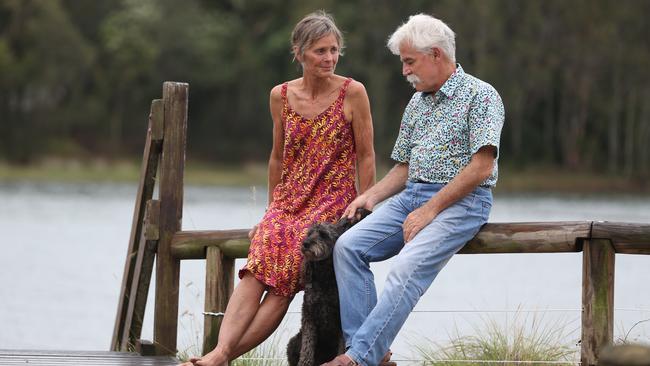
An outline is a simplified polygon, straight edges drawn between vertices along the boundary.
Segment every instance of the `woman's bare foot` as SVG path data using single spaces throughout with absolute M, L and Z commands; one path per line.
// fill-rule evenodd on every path
M 182 366 L 228 366 L 228 356 L 218 349 L 213 350 L 204 356 L 199 358 L 198 357 L 190 358 L 190 361 L 181 365 Z

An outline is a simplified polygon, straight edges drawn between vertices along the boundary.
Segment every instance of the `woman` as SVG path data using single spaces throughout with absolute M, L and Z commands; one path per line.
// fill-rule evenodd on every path
M 296 25 L 292 34 L 292 50 L 295 58 L 302 66 L 302 77 L 274 87 L 270 94 L 270 109 L 273 122 L 273 145 L 269 162 L 269 206 L 262 220 L 250 231 L 251 244 L 246 265 L 239 273 L 241 280 L 232 295 L 221 326 L 218 343 L 215 349 L 203 357 L 191 359 L 192 364 L 199 365 L 222 366 L 255 347 L 271 335 L 281 322 L 294 295 L 300 290 L 301 243 L 310 224 L 321 221 L 336 221 L 351 201 L 374 184 L 375 174 L 372 121 L 368 98 L 363 84 L 334 73 L 343 45 L 342 35 L 328 14 L 319 12 L 307 15 Z M 358 166 L 358 192 L 355 186 L 356 170 Z

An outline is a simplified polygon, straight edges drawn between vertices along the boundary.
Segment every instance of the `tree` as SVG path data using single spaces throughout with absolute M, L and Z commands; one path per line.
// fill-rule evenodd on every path
M 59 1 L 3 0 L 0 4 L 0 16 L 4 25 L 0 30 L 0 63 L 3 75 L 0 79 L 0 113 L 2 120 L 0 135 L 0 153 L 10 160 L 20 162 L 28 162 L 40 151 L 47 150 L 48 136 L 67 129 L 67 123 L 56 111 L 60 103 L 70 95 L 88 70 L 93 58 L 93 51 L 70 23 Z

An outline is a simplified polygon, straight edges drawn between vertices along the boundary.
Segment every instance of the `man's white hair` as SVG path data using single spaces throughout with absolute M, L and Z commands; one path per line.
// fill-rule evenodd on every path
M 424 14 L 411 15 L 408 21 L 400 26 L 388 39 L 387 45 L 393 54 L 400 55 L 399 47 L 403 44 L 407 44 L 412 46 L 420 52 L 431 54 L 433 46 L 441 49 L 446 56 L 453 62 L 455 62 L 455 33 L 442 21 L 432 16 Z

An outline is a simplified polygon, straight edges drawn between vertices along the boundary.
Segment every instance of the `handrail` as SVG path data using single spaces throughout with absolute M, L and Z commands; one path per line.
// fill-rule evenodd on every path
M 217 247 L 227 256 L 233 258 L 246 258 L 250 242 L 248 238 L 248 233 L 250 229 L 236 229 L 234 230 L 213 230 L 191 231 L 180 231 L 175 234 L 172 239 L 171 250 L 172 255 L 177 259 L 205 259 L 207 247 L 213 246 Z
M 602 238 L 611 240 L 613 246 L 614 246 L 616 253 L 631 254 L 650 254 L 650 224 L 644 223 L 628 223 L 601 221 L 594 221 L 592 231 L 592 239 Z
M 650 224 L 591 221 L 576 221 L 574 222 L 532 222 L 510 223 L 487 223 L 479 233 L 460 250 L 458 254 L 534 253 L 582 252 L 582 241 L 590 239 L 610 239 L 617 254 L 650 254 Z M 219 247 L 224 255 L 233 258 L 246 258 L 249 242 L 248 235 L 249 229 L 180 231 L 172 237 L 171 252 L 176 259 L 205 259 L 206 248 L 212 246 Z
M 650 254 L 650 225 L 639 224 L 581 221 L 573 222 L 532 222 L 510 223 L 487 223 L 479 233 L 460 250 L 459 254 L 520 253 L 547 253 L 582 252 L 582 241 L 589 239 L 607 238 L 608 230 L 611 229 L 612 241 L 617 253 Z M 179 231 L 172 237 L 171 252 L 176 259 L 205 259 L 206 248 L 212 246 L 219 247 L 224 254 L 232 258 L 246 258 L 249 242 L 248 235 L 249 229 L 226 230 Z M 641 228 L 630 235 L 627 230 L 632 227 Z M 592 235 L 592 225 L 597 227 L 596 235 Z

